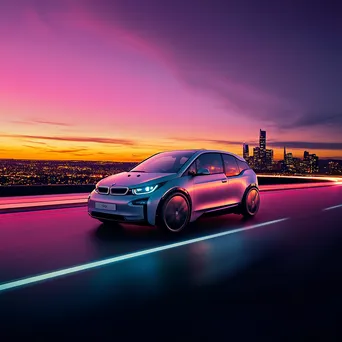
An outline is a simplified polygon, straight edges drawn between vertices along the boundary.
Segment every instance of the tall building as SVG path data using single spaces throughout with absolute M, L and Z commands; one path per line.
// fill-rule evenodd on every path
M 262 164 L 261 151 L 260 147 L 255 147 L 253 150 L 253 156 L 254 166 L 256 170 L 262 170 Z
M 255 169 L 254 157 L 253 156 L 249 156 L 246 160 L 246 161 L 250 167 L 250 168 Z
M 308 158 L 309 156 L 309 152 L 308 151 L 304 151 L 304 160 Z
M 243 146 L 243 157 L 246 161 L 249 157 L 249 145 L 244 143 Z
M 266 149 L 266 167 L 268 170 L 272 170 L 273 166 L 273 150 L 271 149 Z
M 294 160 L 293 155 L 290 151 L 290 153 L 286 153 L 285 159 L 285 163 L 286 171 L 288 171 L 293 172 L 295 168 L 294 165 Z
M 284 163 L 286 160 L 286 148 L 284 145 Z
M 303 160 L 299 158 L 293 158 L 294 164 L 294 169 L 296 173 L 300 173 L 301 174 L 306 173 L 306 171 L 305 164 Z
M 305 169 L 307 173 L 318 173 L 319 171 L 319 159 L 317 155 L 315 154 L 311 154 L 307 151 L 305 151 L 304 154 L 304 161 Z
M 260 149 L 266 150 L 266 131 L 264 131 L 260 129 L 259 144 Z
M 266 131 L 260 129 L 259 142 L 259 154 L 260 164 L 259 168 L 264 171 L 267 167 L 266 154 Z

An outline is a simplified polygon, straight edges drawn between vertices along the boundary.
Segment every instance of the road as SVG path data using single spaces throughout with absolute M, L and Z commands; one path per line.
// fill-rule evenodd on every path
M 7 341 L 22 339 L 63 340 L 87 339 L 106 340 L 139 338 L 157 340 L 188 339 L 207 340 L 297 340 L 312 339 L 326 341 L 337 340 L 337 334 L 341 335 L 340 325 L 342 314 L 342 223 L 342 185 L 295 190 L 262 192 L 262 203 L 258 216 L 250 221 L 243 221 L 240 216 L 232 215 L 201 219 L 180 237 L 163 237 L 154 228 L 127 226 L 120 230 L 108 229 L 89 217 L 85 207 L 79 207 L 0 214 L 0 330 Z

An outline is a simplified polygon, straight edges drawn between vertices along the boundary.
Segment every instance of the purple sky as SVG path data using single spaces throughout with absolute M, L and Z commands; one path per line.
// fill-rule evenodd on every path
M 241 154 L 241 142 L 246 141 L 255 145 L 260 127 L 268 131 L 269 143 L 280 156 L 284 143 L 297 154 L 307 149 L 322 156 L 342 157 L 342 10 L 337 1 L 292 1 L 110 0 L 82 1 L 15 0 L 0 4 L 0 36 L 2 41 L 0 59 L 0 142 L 4 156 L 11 154 L 21 156 L 22 139 L 31 140 L 24 154 L 31 157 L 35 146 L 36 158 L 72 151 L 80 157 L 90 158 L 89 149 L 97 153 L 101 150 L 105 158 L 120 156 L 142 156 L 167 147 L 226 147 Z M 32 141 L 43 143 L 39 148 Z

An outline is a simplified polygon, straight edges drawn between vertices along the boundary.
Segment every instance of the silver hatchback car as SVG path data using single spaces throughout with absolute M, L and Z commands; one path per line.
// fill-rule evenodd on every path
M 253 217 L 259 211 L 260 199 L 257 177 L 255 173 L 241 157 L 231 153 L 215 150 L 180 150 L 176 151 L 169 151 L 156 154 L 143 161 L 130 171 L 117 174 L 105 178 L 96 184 L 96 188 L 89 194 L 88 211 L 90 216 L 104 223 L 110 223 L 117 222 L 155 225 L 166 232 L 179 233 L 190 223 L 205 214 L 218 214 L 233 213 L 240 214 L 246 217 Z

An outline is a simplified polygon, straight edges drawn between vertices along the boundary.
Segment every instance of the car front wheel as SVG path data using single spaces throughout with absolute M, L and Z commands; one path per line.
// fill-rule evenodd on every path
M 164 231 L 172 233 L 179 233 L 186 228 L 189 222 L 190 218 L 191 209 L 190 208 L 190 203 L 186 195 L 180 192 L 177 192 L 170 195 L 163 203 L 160 209 L 157 221 L 157 227 Z

